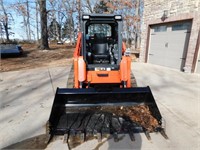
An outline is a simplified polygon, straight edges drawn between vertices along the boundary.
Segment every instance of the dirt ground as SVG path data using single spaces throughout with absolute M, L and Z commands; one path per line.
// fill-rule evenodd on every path
M 17 71 L 15 70 L 29 69 L 48 66 L 54 67 L 59 66 L 64 66 L 67 64 L 72 64 L 72 58 L 75 47 L 75 46 L 64 45 L 50 44 L 50 50 L 40 50 L 38 49 L 36 44 L 22 44 L 23 52 L 24 50 L 23 55 L 19 56 L 11 56 L 1 57 L 0 62 L 0 72 Z M 138 57 L 133 54 L 131 57 L 132 61 L 136 61 L 137 58 Z
M 28 69 L 41 67 L 50 66 L 63 66 L 67 64 L 72 63 L 72 57 L 75 46 L 60 45 L 52 44 L 50 46 L 50 50 L 39 50 L 35 44 L 25 44 L 21 45 L 24 51 L 23 55 L 21 56 L 10 56 L 2 57 L 0 61 L 0 66 L 1 64 L 0 71 L 1 72 L 13 71 L 17 70 Z

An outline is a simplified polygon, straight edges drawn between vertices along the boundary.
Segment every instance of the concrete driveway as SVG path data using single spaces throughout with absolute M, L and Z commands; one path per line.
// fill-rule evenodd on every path
M 103 139 L 102 143 L 98 143 L 97 140 L 87 141 L 74 149 L 139 149 L 143 150 L 150 149 L 154 150 L 167 149 L 181 150 L 186 149 L 200 149 L 200 75 L 183 73 L 176 70 L 163 67 L 140 63 L 132 63 L 132 70 L 136 78 L 138 86 L 150 86 L 158 106 L 162 115 L 166 121 L 166 130 L 169 140 L 165 140 L 160 134 L 151 134 L 152 141 L 148 141 L 144 134 L 135 134 L 136 141 L 132 142 L 129 138 L 129 136 L 121 135 L 119 143 L 114 142 L 113 139 Z M 38 135 L 45 135 L 45 124 L 49 117 L 56 87 L 65 87 L 71 65 L 65 67 L 49 68 L 41 68 L 28 70 L 0 73 L 0 99 L 0 149 L 7 146 L 17 143 L 16 145 L 6 148 L 24 148 L 19 146 L 19 145 L 25 142 L 33 148 L 35 147 L 29 142 L 34 140 L 38 141 L 40 139 Z M 62 139 L 51 142 L 46 149 L 67 149 L 67 144 L 63 144 Z M 38 137 L 27 140 L 26 139 L 37 136 Z

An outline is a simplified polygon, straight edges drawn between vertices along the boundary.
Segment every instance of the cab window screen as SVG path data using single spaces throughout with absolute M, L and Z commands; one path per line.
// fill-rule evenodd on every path
M 111 28 L 111 26 L 107 24 L 91 24 L 88 28 L 88 32 L 89 36 L 94 36 L 95 34 L 99 34 L 105 37 L 111 36 L 111 31 L 112 33 Z

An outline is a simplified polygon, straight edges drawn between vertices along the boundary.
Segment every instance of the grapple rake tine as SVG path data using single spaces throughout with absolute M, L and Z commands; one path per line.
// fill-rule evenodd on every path
M 118 142 L 119 140 L 117 132 L 116 131 L 113 135 L 114 139 L 114 142 Z
M 98 142 L 102 142 L 102 133 L 97 133 L 97 136 Z
M 144 131 L 145 134 L 148 140 L 151 140 L 151 137 L 149 131 Z
M 76 134 L 74 130 L 72 128 L 69 132 L 69 136 L 75 136 Z
M 69 136 L 67 132 L 65 135 L 64 133 L 64 136 L 63 143 L 67 143 L 68 141 Z
M 129 134 L 131 141 L 135 141 L 135 137 L 133 132 L 131 131 L 129 131 Z
M 87 122 L 85 126 L 84 132 L 84 136 L 85 142 L 87 140 L 87 136 L 90 137 L 88 136 L 92 135 L 92 131 L 88 130 L 88 125 L 91 119 L 94 114 L 92 114 L 89 116 L 89 120 L 88 118 Z
M 85 133 L 82 133 L 82 131 L 79 135 L 81 143 L 85 142 Z
M 165 139 L 169 139 L 167 135 L 164 130 L 163 128 L 161 131 L 160 129 L 160 133 Z
M 105 124 L 106 116 L 107 115 L 103 115 L 103 122 L 99 133 L 97 133 L 98 142 L 102 142 L 102 136 L 103 138 L 102 134 L 103 134 L 102 130 Z
M 98 118 L 94 124 L 93 129 L 93 134 L 96 134 L 97 131 L 95 131 L 95 127 L 97 124 L 102 115 L 101 113 L 98 117 Z

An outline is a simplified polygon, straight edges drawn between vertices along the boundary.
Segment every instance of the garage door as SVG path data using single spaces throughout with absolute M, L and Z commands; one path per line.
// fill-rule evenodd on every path
M 199 51 L 199 56 L 197 62 L 197 66 L 196 73 L 200 73 L 200 48 Z
M 165 24 L 152 26 L 151 28 L 150 39 L 148 62 L 154 64 L 165 66 L 181 70 L 183 70 L 183 69 L 185 62 L 189 39 L 190 36 L 191 22 L 179 22 L 177 23 Z

